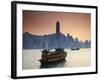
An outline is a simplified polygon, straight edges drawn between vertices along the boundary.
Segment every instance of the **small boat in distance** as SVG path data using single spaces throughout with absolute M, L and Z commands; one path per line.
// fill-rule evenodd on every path
M 58 48 L 56 48 L 55 51 L 49 51 L 48 49 L 44 49 L 42 52 L 42 55 L 40 60 L 39 60 L 41 63 L 42 64 L 50 63 L 60 61 L 65 60 L 66 56 L 67 56 L 67 52 L 64 51 L 64 49 Z
M 73 48 L 70 50 L 80 50 L 80 48 Z

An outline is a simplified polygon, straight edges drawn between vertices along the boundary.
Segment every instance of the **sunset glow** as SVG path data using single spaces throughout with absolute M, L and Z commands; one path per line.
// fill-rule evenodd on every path
M 90 26 L 91 22 L 90 23 L 91 19 L 91 15 L 88 13 L 77 13 L 61 12 L 54 12 L 38 11 L 23 11 L 23 33 L 26 32 L 28 32 L 35 35 L 40 35 L 51 34 L 56 32 L 56 22 L 59 21 L 60 23 L 60 32 L 66 35 L 68 34 L 66 33 L 68 33 L 74 37 L 74 38 L 78 38 L 78 39 L 83 41 L 87 40 L 91 40 L 91 24 Z

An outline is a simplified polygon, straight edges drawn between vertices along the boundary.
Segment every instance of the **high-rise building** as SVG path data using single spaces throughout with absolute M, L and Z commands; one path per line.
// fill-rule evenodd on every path
M 58 20 L 56 23 L 56 33 L 59 34 L 60 32 L 60 22 Z

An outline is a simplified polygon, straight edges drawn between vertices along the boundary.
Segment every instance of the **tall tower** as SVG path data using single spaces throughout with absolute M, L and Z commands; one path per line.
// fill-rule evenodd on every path
M 58 20 L 56 23 L 56 33 L 59 34 L 60 32 L 60 22 Z

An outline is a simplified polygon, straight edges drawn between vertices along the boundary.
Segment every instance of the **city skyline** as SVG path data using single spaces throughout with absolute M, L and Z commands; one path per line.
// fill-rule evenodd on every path
M 78 38 L 78 39 L 83 41 L 87 40 L 91 40 L 90 27 L 90 16 L 92 15 L 85 13 L 77 13 L 61 12 L 55 12 L 39 11 L 23 11 L 23 33 L 26 32 L 28 32 L 34 35 L 40 35 L 51 34 L 56 32 L 56 22 L 59 21 L 60 23 L 60 29 L 61 33 L 64 33 L 62 34 L 67 35 L 68 33 L 72 35 L 74 38 Z

